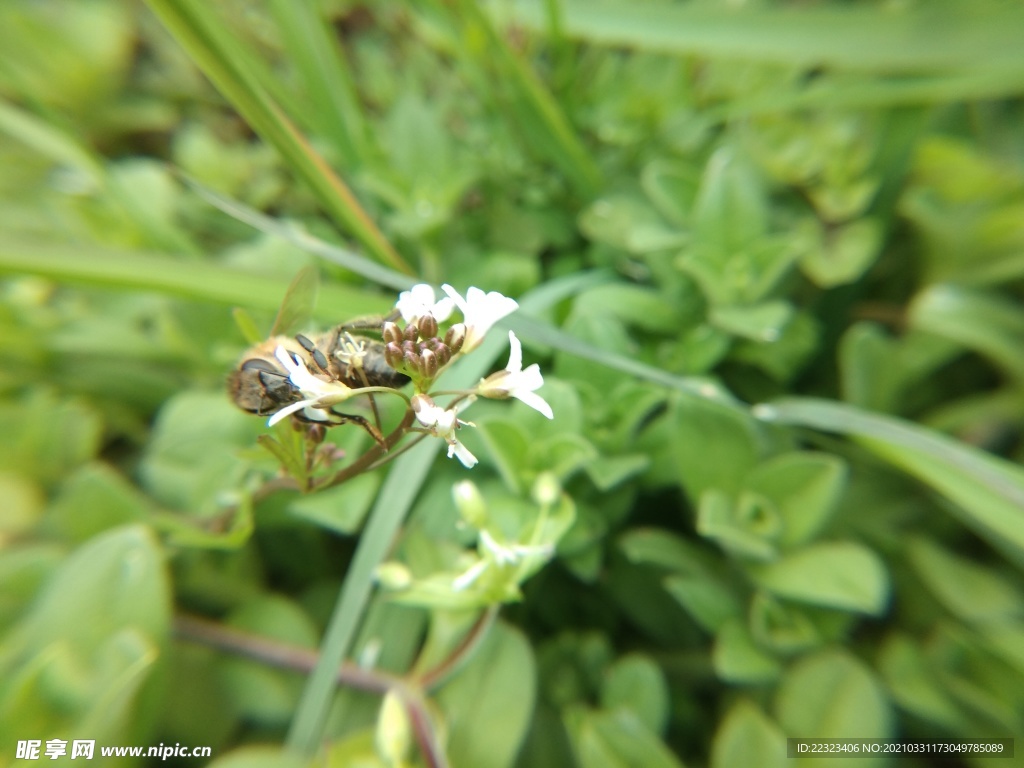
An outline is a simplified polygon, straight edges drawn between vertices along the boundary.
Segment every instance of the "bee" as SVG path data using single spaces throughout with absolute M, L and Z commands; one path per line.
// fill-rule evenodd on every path
M 293 337 L 275 336 L 252 347 L 244 353 L 239 364 L 228 378 L 228 392 L 239 408 L 255 415 L 266 416 L 303 399 L 303 394 L 290 382 L 289 373 L 275 356 L 278 346 L 283 348 L 312 372 L 353 388 L 374 387 L 400 388 L 410 381 L 409 377 L 391 367 L 385 359 L 384 343 L 362 336 L 353 335 L 352 331 L 380 327 L 380 321 L 353 321 L 311 338 L 300 334 Z M 294 415 L 301 420 L 325 424 L 358 423 L 377 440 L 381 432 L 360 416 L 333 411 L 321 411 L 323 419 L 311 419 L 300 410 Z

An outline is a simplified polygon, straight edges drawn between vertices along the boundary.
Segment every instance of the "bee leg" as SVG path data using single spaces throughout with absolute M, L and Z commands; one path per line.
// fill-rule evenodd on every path
M 363 417 L 358 415 L 333 412 L 332 415 L 342 419 L 339 423 L 355 423 L 367 432 L 380 447 L 386 451 L 387 447 L 382 434 L 380 430 Z
M 309 338 L 301 334 L 297 334 L 294 338 L 312 358 L 317 367 L 325 374 L 332 375 L 329 369 L 329 363 L 326 357 Z

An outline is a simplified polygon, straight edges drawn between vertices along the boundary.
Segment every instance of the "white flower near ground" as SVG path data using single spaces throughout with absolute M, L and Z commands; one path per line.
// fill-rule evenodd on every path
M 268 422 L 268 426 L 272 426 L 294 413 L 307 409 L 306 418 L 317 421 L 325 421 L 329 419 L 321 410 L 323 406 L 329 406 L 347 399 L 352 393 L 352 389 L 340 382 L 332 382 L 326 381 L 312 374 L 305 365 L 282 346 L 278 346 L 275 352 L 275 357 L 288 372 L 291 383 L 300 391 L 304 398 L 283 408 L 272 415 Z
M 483 397 L 499 399 L 511 397 L 515 398 L 544 415 L 549 419 L 553 419 L 553 413 L 550 405 L 536 392 L 543 384 L 543 378 L 538 365 L 534 363 L 524 370 L 522 366 L 522 345 L 513 332 L 509 331 L 510 357 L 505 370 L 497 372 L 480 382 L 476 392 Z
M 495 291 L 486 293 L 477 287 L 470 287 L 464 299 L 451 285 L 445 284 L 441 288 L 458 307 L 463 316 L 466 329 L 466 338 L 461 351 L 465 353 L 471 351 L 480 344 L 493 325 L 516 310 L 519 305 L 515 300 Z
M 417 420 L 430 435 L 446 440 L 448 447 L 448 458 L 457 457 L 466 468 L 471 468 L 478 463 L 477 458 L 460 442 L 455 433 L 460 426 L 475 426 L 471 423 L 458 419 L 456 408 L 446 409 L 437 406 L 427 395 L 415 395 L 412 400 L 413 409 Z
M 396 306 L 402 317 L 407 322 L 430 314 L 439 322 L 443 322 L 449 318 L 455 306 L 454 301 L 448 297 L 435 301 L 435 292 L 432 286 L 425 284 L 417 284 L 409 290 L 400 293 Z

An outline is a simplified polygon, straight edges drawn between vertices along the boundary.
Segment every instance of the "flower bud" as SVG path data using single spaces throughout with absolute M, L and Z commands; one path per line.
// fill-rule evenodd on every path
M 427 394 L 417 393 L 411 399 L 411 405 L 414 412 L 418 414 L 432 408 L 436 407 L 434 401 Z
M 453 354 L 457 354 L 461 349 L 465 341 L 467 329 L 464 323 L 459 323 L 449 328 L 444 340 L 445 345 L 448 346 Z
M 487 522 L 487 509 L 485 500 L 477 487 L 472 481 L 464 480 L 453 485 L 453 497 L 461 518 L 475 529 L 481 529 L 485 527 Z
M 437 358 L 440 367 L 448 364 L 452 357 L 450 349 L 442 343 L 438 343 L 433 351 Z
M 393 343 L 399 343 L 402 341 L 403 337 L 401 328 L 395 323 L 387 320 L 382 327 L 382 339 L 386 344 Z
M 417 323 L 419 331 L 419 337 L 425 339 L 435 337 L 439 330 L 437 320 L 430 314 L 426 314 L 418 319 Z
M 557 477 L 553 472 L 542 472 L 536 479 L 531 490 L 531 496 L 536 503 L 541 506 L 550 506 L 558 500 L 561 494 L 561 487 Z
M 311 424 L 307 426 L 307 438 L 314 444 L 320 444 L 326 436 L 326 428 L 321 424 Z
M 418 324 L 417 326 L 418 320 L 408 324 L 404 330 L 403 335 L 406 340 L 411 342 L 415 342 L 419 335 Z
M 424 375 L 431 378 L 437 375 L 438 368 L 438 362 L 436 354 L 428 349 L 422 351 L 421 357 Z
M 385 359 L 389 366 L 396 369 L 402 367 L 404 360 L 404 354 L 402 348 L 396 342 L 392 341 L 387 343 L 385 350 Z
M 422 357 L 414 352 L 409 351 L 405 353 L 404 358 L 409 366 L 415 371 L 422 373 Z
M 413 576 L 408 567 L 401 563 L 395 562 L 387 562 L 379 564 L 375 571 L 375 578 L 378 584 L 389 590 L 401 590 L 408 589 L 413 582 Z
M 404 702 L 393 688 L 384 695 L 377 721 L 375 738 L 377 751 L 388 766 L 407 766 L 412 743 L 412 726 Z
M 402 347 L 403 355 L 407 355 L 416 351 L 416 347 L 413 341 L 405 339 L 402 343 Z

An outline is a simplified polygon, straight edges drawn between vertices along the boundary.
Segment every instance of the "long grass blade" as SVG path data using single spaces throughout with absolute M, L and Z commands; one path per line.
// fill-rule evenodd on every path
M 400 271 L 411 273 L 411 269 L 374 224 L 348 187 L 326 164 L 264 90 L 249 64 L 250 57 L 208 6 L 195 0 L 147 0 L 151 8 L 199 66 L 257 133 L 277 149 L 293 171 L 309 186 L 325 209 L 344 229 L 352 234 L 374 257 Z

